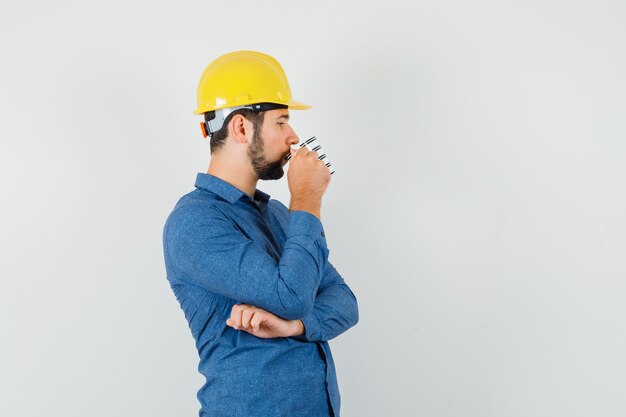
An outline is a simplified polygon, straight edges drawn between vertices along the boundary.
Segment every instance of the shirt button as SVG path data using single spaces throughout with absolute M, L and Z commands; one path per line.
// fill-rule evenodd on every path
M 325 234 L 322 230 L 321 235 L 323 237 L 325 237 Z

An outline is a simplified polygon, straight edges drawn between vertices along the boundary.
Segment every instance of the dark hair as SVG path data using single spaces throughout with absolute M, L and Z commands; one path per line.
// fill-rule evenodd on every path
M 227 115 L 222 127 L 211 135 L 210 144 L 210 150 L 212 155 L 222 148 L 228 135 L 228 124 L 235 115 L 240 114 L 252 123 L 256 133 L 261 129 L 264 119 L 265 111 L 255 111 L 248 109 L 239 109 Z M 204 113 L 205 122 L 211 120 L 215 117 L 215 111 Z

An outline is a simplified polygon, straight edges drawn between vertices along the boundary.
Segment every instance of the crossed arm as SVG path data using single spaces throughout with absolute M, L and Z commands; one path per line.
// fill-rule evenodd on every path
M 239 327 L 259 337 L 294 337 L 308 341 L 330 340 L 358 322 L 358 311 L 356 299 L 340 275 L 328 261 L 328 252 L 322 226 L 316 217 L 304 211 L 294 211 L 290 213 L 288 231 L 281 257 L 278 261 L 266 252 L 265 248 L 249 238 L 216 207 L 191 203 L 171 215 L 164 232 L 164 244 L 167 256 L 187 280 L 196 285 L 229 298 L 240 301 L 233 309 L 230 321 L 225 324 Z
M 260 308 L 246 304 L 237 304 L 233 307 L 231 315 L 226 324 L 238 330 L 244 331 L 261 338 L 288 337 L 295 337 L 300 340 L 311 341 L 324 341 L 329 340 L 344 332 L 358 322 L 358 309 L 356 297 L 333 266 L 329 263 L 323 279 L 324 285 L 317 293 L 312 311 L 300 319 L 294 320 L 286 320 Z

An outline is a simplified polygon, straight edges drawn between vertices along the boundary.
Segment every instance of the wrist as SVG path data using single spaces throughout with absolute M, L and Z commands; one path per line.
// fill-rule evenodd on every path
M 304 325 L 302 321 L 300 320 L 295 320 L 291 323 L 293 323 L 293 332 L 292 336 L 298 336 L 304 334 Z
M 292 198 L 289 210 L 292 211 L 305 211 L 311 213 L 319 219 L 321 210 L 321 199 L 302 199 Z

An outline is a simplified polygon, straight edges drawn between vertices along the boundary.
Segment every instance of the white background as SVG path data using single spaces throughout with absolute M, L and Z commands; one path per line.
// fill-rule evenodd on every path
M 199 407 L 195 395 L 203 381 L 197 370 L 197 354 L 186 322 L 165 278 L 161 239 L 163 223 L 179 197 L 192 190 L 196 173 L 208 170 L 209 150 L 194 115 L 197 83 L 205 65 L 221 54 L 240 49 L 260 50 L 276 57 L 286 70 L 295 98 L 315 106 L 311 111 L 292 111 L 293 126 L 303 137 L 316 134 L 338 170 L 325 197 L 322 215 L 331 251 L 331 259 L 356 294 L 360 305 L 360 324 L 331 342 L 337 366 L 343 417 L 382 416 L 503 417 L 626 416 L 626 162 L 626 4 L 622 1 L 275 1 L 115 2 L 0 0 L 0 208 L 0 416 L 195 416 Z M 287 204 L 289 196 L 285 180 L 258 186 Z

